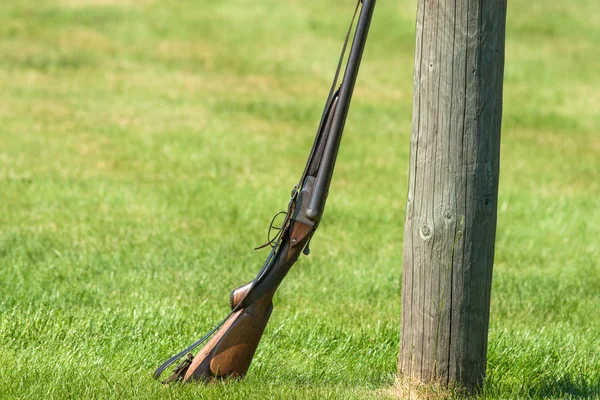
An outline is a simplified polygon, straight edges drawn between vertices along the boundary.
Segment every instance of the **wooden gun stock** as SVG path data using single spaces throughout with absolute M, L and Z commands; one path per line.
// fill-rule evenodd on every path
M 272 299 L 274 291 L 266 294 L 258 300 L 231 315 L 203 348 L 196 355 L 187 369 L 182 372 L 184 382 L 196 380 L 208 381 L 214 378 L 220 378 L 240 376 L 244 376 L 250 365 L 272 311 Z M 236 290 L 249 286 L 246 285 Z
M 196 380 L 208 381 L 215 378 L 238 377 L 244 376 L 248 370 L 273 308 L 273 297 L 281 281 L 298 258 L 302 250 L 310 238 L 313 227 L 296 221 L 291 221 L 289 234 L 284 235 L 283 241 L 272 267 L 259 283 L 250 282 L 233 290 L 230 297 L 230 303 L 233 313 L 189 363 L 176 373 L 176 377 L 183 377 L 184 383 Z

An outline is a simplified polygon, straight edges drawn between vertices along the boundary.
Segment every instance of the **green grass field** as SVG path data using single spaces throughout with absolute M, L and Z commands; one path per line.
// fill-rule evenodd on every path
M 122 398 L 257 398 L 393 398 L 399 338 L 402 243 L 410 132 L 416 1 L 378 1 L 324 219 L 312 245 L 312 254 L 299 260 L 276 296 L 274 313 L 247 377 L 242 381 L 164 388 L 150 377 L 163 360 L 201 336 L 227 313 L 230 289 L 253 278 L 266 254 L 251 249 L 264 241 L 270 217 L 283 207 L 300 174 L 313 137 L 354 2 L 264 1 L 4 0 L 0 8 L 0 398 L 47 399 Z M 509 2 L 504 95 L 501 178 L 485 398 L 600 398 L 600 39 L 597 0 Z

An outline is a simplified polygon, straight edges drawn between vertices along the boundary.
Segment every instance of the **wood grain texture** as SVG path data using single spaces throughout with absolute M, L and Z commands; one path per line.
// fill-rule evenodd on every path
M 206 382 L 215 378 L 240 377 L 245 375 L 250 365 L 272 311 L 272 300 L 275 290 L 273 290 L 248 306 L 234 313 L 228 319 L 203 348 L 197 353 L 185 374 L 183 381 L 187 382 L 200 380 Z
M 242 300 L 246 294 L 250 289 L 252 286 L 252 282 L 250 282 L 237 288 L 232 291 L 230 297 L 230 308 L 233 310 Z
M 183 382 L 197 381 L 208 382 L 214 379 L 244 376 L 248 370 L 271 314 L 273 308 L 272 299 L 279 285 L 298 258 L 314 231 L 314 225 L 300 222 L 292 219 L 288 229 L 282 238 L 282 243 L 278 249 L 277 254 L 265 274 L 253 287 L 251 283 L 239 287 L 233 290 L 230 300 L 233 310 L 239 305 L 240 309 L 232 314 L 193 358 L 191 363 L 183 374 Z
M 494 253 L 498 186 L 506 5 L 506 0 L 455 0 L 447 2 L 419 0 L 417 12 L 412 131 L 411 138 L 409 184 L 405 225 L 402 294 L 402 329 L 399 369 L 402 374 L 425 382 L 435 381 L 447 384 L 453 382 L 471 391 L 481 387 L 485 373 L 491 282 Z

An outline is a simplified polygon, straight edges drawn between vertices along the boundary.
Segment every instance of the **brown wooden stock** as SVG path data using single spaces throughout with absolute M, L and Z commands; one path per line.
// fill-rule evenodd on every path
M 232 376 L 243 376 L 247 372 L 272 311 L 272 298 L 275 290 L 267 294 L 247 307 L 233 314 L 198 353 L 194 358 L 184 377 L 184 382 L 195 380 L 207 381 L 214 378 L 222 378 Z
M 245 375 L 249 367 L 270 316 L 273 307 L 272 302 L 273 297 L 281 281 L 298 258 L 309 239 L 314 226 L 292 220 L 289 231 L 285 236 L 279 249 L 276 261 L 265 276 L 253 287 L 251 283 L 239 287 L 233 290 L 230 301 L 234 309 L 240 301 L 243 308 L 231 315 L 200 351 L 196 355 L 185 373 L 183 381 L 188 382 L 196 380 L 208 381 L 214 378 L 232 377 Z

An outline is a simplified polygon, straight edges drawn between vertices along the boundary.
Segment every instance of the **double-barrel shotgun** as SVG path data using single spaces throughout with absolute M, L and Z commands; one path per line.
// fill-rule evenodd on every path
M 184 357 L 183 361 L 174 369 L 172 374 L 165 382 L 179 381 L 188 382 L 199 380 L 207 382 L 213 379 L 246 375 L 273 308 L 273 297 L 280 284 L 301 253 L 309 255 L 309 243 L 321 220 L 351 99 L 376 0 L 358 0 L 344 43 L 333 81 L 307 162 L 298 184 L 292 190 L 283 221 L 276 234 L 260 247 L 271 247 L 270 251 L 261 269 L 252 281 L 233 290 L 230 297 L 231 313 L 206 335 L 162 364 L 153 375 L 157 379 L 170 365 Z M 357 13 L 359 15 L 341 83 L 338 88 L 337 83 Z M 208 339 L 208 341 L 194 357 L 190 352 Z M 272 220 L 270 230 L 274 227 Z

